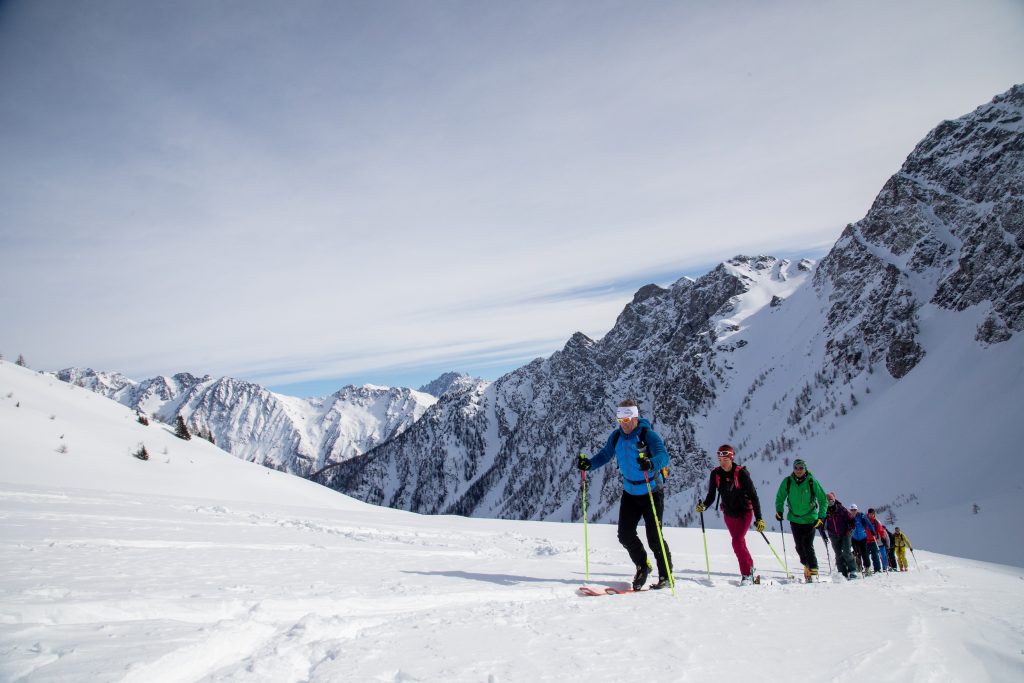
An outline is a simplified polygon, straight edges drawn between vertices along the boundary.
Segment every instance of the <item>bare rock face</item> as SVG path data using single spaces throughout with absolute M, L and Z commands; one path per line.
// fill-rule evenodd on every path
M 1024 106 L 1024 86 L 1017 86 L 960 120 L 943 122 L 916 147 L 899 171 L 886 184 L 863 220 L 847 227 L 837 244 L 821 263 L 814 283 L 830 302 L 829 325 L 835 332 L 829 354 L 835 364 L 858 372 L 869 364 L 882 362 L 894 378 L 906 376 L 926 353 L 917 340 L 917 312 L 925 302 L 958 312 L 982 304 L 991 309 L 975 336 L 985 343 L 999 343 L 1024 328 Z

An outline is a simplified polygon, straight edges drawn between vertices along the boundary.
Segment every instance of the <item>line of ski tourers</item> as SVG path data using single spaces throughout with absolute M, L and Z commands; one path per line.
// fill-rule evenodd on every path
M 816 532 L 834 549 L 838 571 L 848 580 L 881 572 L 909 570 L 905 552 L 914 550 L 905 534 L 896 526 L 891 533 L 871 507 L 865 515 L 855 503 L 846 508 L 833 492 L 826 493 L 801 457 L 793 461 L 793 471 L 780 482 L 775 499 L 775 518 L 780 525 L 786 512 L 806 583 L 818 581 L 819 567 L 813 542 Z M 640 519 L 644 519 L 648 544 L 657 562 L 659 577 L 650 589 L 674 588 L 670 551 L 661 532 L 665 483 L 669 458 L 662 439 L 640 415 L 634 400 L 621 401 L 616 414 L 618 425 L 600 451 L 591 459 L 580 453 L 574 465 L 581 471 L 584 521 L 586 525 L 586 473 L 615 459 L 624 480 L 618 520 L 618 538 L 636 567 L 632 591 L 644 589 L 653 568 L 637 532 Z M 711 471 L 706 496 L 694 506 L 704 528 L 703 513 L 716 501 L 729 532 L 740 569 L 740 586 L 760 582 L 744 538 L 752 522 L 789 576 L 788 564 L 781 559 L 767 537 L 759 499 L 748 469 L 735 462 L 735 448 L 725 443 L 717 449 L 718 466 Z
M 848 580 L 878 572 L 908 571 L 906 552 L 913 549 L 906 535 L 897 526 L 891 533 L 871 507 L 865 515 L 855 503 L 847 509 L 832 491 L 827 493 L 809 470 L 805 461 L 800 458 L 793 461 L 793 472 L 784 478 L 778 488 L 775 500 L 775 517 L 781 526 L 784 508 L 788 508 L 787 518 L 791 525 L 795 546 L 802 566 L 805 581 L 812 582 L 818 579 L 818 561 L 814 547 L 814 534 L 820 533 L 828 548 L 829 542 L 835 552 L 837 569 Z M 744 468 L 734 462 L 735 451 L 729 444 L 723 444 L 718 450 L 719 466 L 712 471 L 707 497 L 696 505 L 695 510 L 702 514 L 717 494 L 740 566 L 742 584 L 760 582 L 753 570 L 753 563 L 745 542 L 745 535 L 753 516 L 756 530 L 763 535 L 765 524 L 761 517 L 758 496 L 749 475 L 743 476 Z

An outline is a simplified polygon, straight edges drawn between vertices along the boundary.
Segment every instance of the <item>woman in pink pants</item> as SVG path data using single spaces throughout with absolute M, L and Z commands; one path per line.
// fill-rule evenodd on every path
M 727 527 L 731 535 L 733 548 L 738 560 L 741 574 L 741 586 L 754 581 L 753 561 L 745 541 L 745 535 L 750 526 L 752 520 L 756 520 L 755 527 L 760 533 L 764 530 L 765 524 L 762 518 L 758 496 L 748 470 L 734 462 L 735 452 L 729 444 L 720 445 L 717 453 L 719 464 L 711 473 L 709 483 L 708 492 L 703 502 L 697 504 L 696 511 L 701 513 L 709 507 L 717 494 Z

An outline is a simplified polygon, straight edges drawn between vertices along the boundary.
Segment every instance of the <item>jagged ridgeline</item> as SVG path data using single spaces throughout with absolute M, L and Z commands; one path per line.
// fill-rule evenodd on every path
M 442 398 L 413 428 L 364 456 L 339 466 L 327 481 L 331 486 L 369 502 L 426 513 L 445 513 L 525 519 L 578 519 L 576 492 L 579 481 L 570 461 L 581 451 L 592 454 L 602 446 L 614 426 L 614 405 L 624 397 L 634 397 L 664 439 L 672 459 L 671 474 L 674 489 L 685 489 L 705 477 L 708 445 L 696 439 L 696 426 L 715 405 L 719 384 L 729 381 L 728 347 L 719 345 L 720 336 L 737 331 L 727 315 L 757 275 L 783 285 L 808 276 L 814 264 L 808 261 L 794 263 L 769 257 L 737 257 L 695 281 L 685 277 L 666 289 L 652 285 L 642 288 L 622 312 L 612 330 L 599 342 L 577 332 L 562 350 L 464 394 Z M 616 509 L 620 488 L 616 477 L 598 474 L 596 494 L 589 505 L 594 518 L 603 518 Z
M 623 397 L 635 398 L 665 440 L 673 461 L 665 519 L 676 524 L 690 523 L 693 500 L 703 492 L 712 451 L 725 440 L 737 445 L 767 500 L 796 451 L 815 452 L 827 435 L 859 415 L 875 396 L 911 376 L 940 336 L 964 329 L 970 342 L 983 350 L 1010 340 L 1024 328 L 1024 87 L 1017 86 L 967 116 L 940 124 L 912 152 L 901 169 L 886 184 L 863 220 L 848 226 L 821 264 L 764 257 L 736 257 L 696 280 L 682 279 L 665 289 L 651 284 L 638 291 L 604 339 L 595 341 L 577 332 L 562 350 L 486 384 L 445 396 L 407 431 L 328 472 L 327 485 L 369 502 L 420 512 L 528 519 L 579 520 L 579 476 L 570 465 L 576 453 L 597 451 L 613 428 L 614 405 Z M 613 521 L 620 489 L 617 472 L 608 466 L 593 476 L 589 509 L 592 519 Z M 826 461 L 834 447 L 818 457 L 834 471 L 842 465 Z M 955 397 L 957 376 L 953 375 L 948 389 Z M 909 498 L 892 494 L 894 506 Z

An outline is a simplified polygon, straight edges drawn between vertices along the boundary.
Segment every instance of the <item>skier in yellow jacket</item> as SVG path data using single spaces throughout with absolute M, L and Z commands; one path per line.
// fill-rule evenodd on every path
M 901 531 L 899 527 L 895 527 L 895 531 L 893 537 L 893 544 L 899 569 L 899 571 L 908 571 L 908 565 L 906 557 L 906 549 L 908 548 L 912 551 L 913 549 L 906 536 Z

